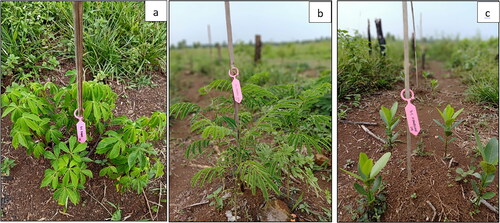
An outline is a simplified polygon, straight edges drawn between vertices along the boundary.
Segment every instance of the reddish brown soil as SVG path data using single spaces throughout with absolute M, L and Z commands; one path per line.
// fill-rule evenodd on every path
M 468 165 L 472 164 L 478 166 L 478 158 L 474 161 L 473 149 L 475 144 L 473 137 L 473 127 L 477 128 L 483 143 L 492 137 L 498 137 L 498 110 L 487 106 L 482 106 L 467 100 L 464 91 L 465 87 L 458 78 L 450 77 L 449 72 L 445 70 L 439 62 L 431 62 L 429 70 L 439 82 L 438 92 L 432 93 L 429 89 L 430 83 L 421 79 L 420 89 L 415 92 L 416 98 L 413 102 L 417 108 L 422 130 L 417 137 L 411 136 L 412 151 L 416 148 L 418 142 L 423 139 L 424 149 L 431 155 L 425 156 L 418 156 L 414 154 L 411 158 L 412 170 L 411 182 L 407 182 L 406 149 L 406 143 L 400 142 L 392 151 L 392 157 L 381 173 L 386 186 L 387 198 L 387 210 L 380 220 L 391 222 L 422 221 L 445 221 L 474 222 L 498 221 L 498 215 L 481 205 L 479 214 L 469 215 L 474 209 L 470 201 L 472 189 L 470 183 L 459 183 L 454 180 L 456 175 L 455 169 L 459 167 L 468 171 Z M 353 187 L 355 179 L 342 172 L 339 168 L 346 168 L 351 171 L 356 171 L 359 152 L 364 152 L 376 160 L 381 158 L 383 145 L 365 132 L 357 125 L 345 124 L 338 122 L 338 221 L 352 221 L 351 215 L 345 206 L 357 207 L 356 198 L 359 198 Z M 383 123 L 380 119 L 378 111 L 381 105 L 390 107 L 394 101 L 399 102 L 398 115 L 403 116 L 406 103 L 398 96 L 403 86 L 400 82 L 394 90 L 386 91 L 363 97 L 358 108 L 354 108 L 348 112 L 347 120 L 377 122 L 378 126 L 367 126 L 376 135 L 383 137 L 384 133 Z M 454 136 L 459 137 L 448 147 L 448 152 L 456 163 L 448 168 L 449 162 L 442 161 L 444 150 L 444 145 L 436 136 L 443 135 L 442 129 L 432 119 L 442 120 L 435 107 L 443 109 L 448 103 L 457 108 L 465 108 L 463 112 L 458 118 L 466 121 L 454 129 Z M 406 119 L 402 119 L 397 129 L 401 131 L 400 140 L 406 141 Z M 494 182 L 487 190 L 491 191 L 498 191 L 498 172 Z M 498 195 L 487 201 L 498 207 Z M 351 167 L 345 166 L 348 160 L 356 162 Z M 436 217 L 432 219 L 434 213 L 429 203 L 436 208 Z M 409 197 L 415 192 L 416 198 Z
M 171 125 L 169 131 L 169 183 L 169 221 L 197 221 L 201 222 L 208 221 L 227 221 L 225 214 L 226 211 L 231 209 L 234 205 L 230 203 L 230 198 L 225 201 L 223 210 L 219 211 L 215 206 L 208 205 L 212 200 L 206 199 L 206 196 L 222 186 L 222 181 L 218 180 L 202 187 L 192 187 L 190 182 L 193 175 L 204 167 L 214 165 L 216 158 L 215 154 L 208 157 L 204 155 L 197 159 L 187 160 L 184 155 L 186 146 L 198 137 L 190 131 L 188 119 L 182 120 L 171 120 Z M 223 95 L 223 93 L 211 93 L 208 95 L 200 95 L 197 90 L 209 83 L 213 80 L 208 76 L 200 75 L 189 72 L 182 72 L 182 77 L 178 83 L 171 83 L 180 86 L 178 89 L 184 89 L 180 93 L 185 101 L 191 102 L 203 106 L 210 104 L 210 98 Z M 238 196 L 236 203 L 240 211 L 237 215 L 242 218 L 237 221 L 258 221 L 257 217 L 264 206 L 265 201 L 259 190 L 256 195 L 252 195 L 249 189 L 246 189 L 244 193 Z M 309 190 L 305 184 L 300 184 L 292 183 L 292 187 L 298 188 L 302 193 L 304 191 L 303 200 L 309 204 L 311 210 L 320 213 L 324 212 L 321 207 L 329 208 L 330 206 L 323 195 L 317 198 L 314 192 Z M 331 190 L 331 181 L 328 176 L 331 176 L 331 172 L 319 172 L 314 173 L 321 188 Z M 318 221 L 316 215 L 297 212 L 298 220 L 303 221 Z M 300 194 L 295 194 L 293 196 L 295 200 Z M 188 207 L 198 203 L 204 203 L 204 204 Z M 226 189 L 232 186 L 226 184 Z M 283 200 L 282 196 L 277 198 Z M 289 204 L 290 207 L 294 204 Z
M 102 221 L 111 217 L 107 210 L 114 213 L 114 208 L 108 204 L 108 201 L 118 205 L 122 211 L 122 219 L 132 220 L 151 219 L 144 195 L 133 192 L 120 193 L 116 190 L 113 180 L 98 176 L 98 171 L 102 168 L 93 163 L 88 166 L 93 172 L 94 177 L 85 184 L 85 191 L 81 190 L 81 203 L 76 206 L 70 204 L 66 213 L 62 213 L 63 208 L 52 198 L 53 192 L 46 187 L 40 189 L 40 183 L 45 169 L 50 168 L 50 161 L 43 159 L 39 159 L 26 155 L 24 149 L 14 150 L 11 144 L 11 139 L 9 135 L 11 124 L 9 116 L 2 119 L 1 134 L 2 140 L 2 156 L 8 157 L 15 160 L 16 166 L 11 169 L 10 177 L 2 177 L 2 221 L 24 220 L 34 221 L 38 220 L 57 221 L 80 221 L 85 220 Z M 133 119 L 139 116 L 149 115 L 154 111 L 166 111 L 166 78 L 163 72 L 154 72 L 152 81 L 156 86 L 137 89 L 126 89 L 124 84 L 110 83 L 114 91 L 119 95 L 114 112 L 116 116 L 125 115 Z M 150 183 L 146 191 L 147 197 L 152 207 L 160 201 L 166 199 L 166 176 Z M 68 84 L 68 78 L 63 75 L 68 70 L 75 66 L 70 63 L 61 65 L 61 71 L 46 77 L 45 81 L 51 81 L 61 85 Z M 160 202 L 158 213 L 152 212 L 153 219 L 166 221 L 166 202 Z M 162 160 L 166 163 L 165 143 L 159 142 L 154 146 L 161 151 Z M 158 190 L 153 190 L 163 187 L 161 198 Z M 104 158 L 94 155 L 93 159 Z

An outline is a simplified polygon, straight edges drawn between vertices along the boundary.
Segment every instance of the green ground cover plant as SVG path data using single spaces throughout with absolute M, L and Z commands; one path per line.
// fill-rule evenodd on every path
M 200 170 L 193 176 L 191 182 L 193 186 L 202 186 L 215 180 L 221 180 L 224 184 L 223 192 L 228 186 L 232 193 L 232 199 L 238 199 L 237 194 L 241 193 L 240 188 L 249 188 L 254 195 L 259 189 L 266 201 L 272 194 L 285 195 L 291 200 L 290 185 L 292 177 L 305 183 L 315 192 L 316 196 L 320 196 L 321 190 L 313 173 L 316 165 L 313 157 L 314 153 L 331 152 L 331 116 L 321 114 L 316 105 L 320 102 L 325 94 L 331 91 L 331 84 L 325 76 L 330 76 L 330 72 L 324 72 L 321 77 L 313 79 L 305 84 L 267 85 L 263 74 L 255 74 L 242 86 L 243 100 L 240 106 L 238 115 L 239 121 L 239 126 L 232 115 L 234 111 L 233 106 L 232 95 L 213 97 L 212 102 L 207 108 L 188 102 L 182 102 L 171 105 L 169 112 L 171 119 L 189 119 L 192 132 L 199 138 L 186 147 L 185 158 L 198 158 L 202 156 L 208 156 L 215 151 L 208 148 L 218 148 L 215 166 Z M 198 90 L 203 94 L 213 91 L 231 92 L 231 82 L 225 79 L 214 81 Z M 221 206 L 222 200 L 216 199 L 217 206 Z M 265 138 L 272 138 L 271 142 L 263 139 Z
M 84 119 L 87 125 L 87 143 L 77 143 L 74 134 L 77 120 L 73 117 L 73 112 L 76 108 L 77 89 L 76 84 L 62 87 L 50 82 L 44 84 L 33 82 L 26 86 L 22 84 L 12 83 L 2 95 L 2 117 L 10 116 L 12 123 L 11 133 L 13 149 L 24 148 L 27 154 L 39 159 L 48 159 L 51 163 L 51 168 L 45 170 L 44 178 L 41 182 L 41 187 L 48 187 L 54 192 L 53 197 L 60 205 L 64 205 L 65 211 L 70 202 L 76 205 L 80 202 L 80 190 L 84 188 L 86 182 L 97 174 L 88 168 L 89 163 L 95 162 L 104 167 L 98 172 L 99 176 L 106 176 L 114 180 L 118 190 L 125 191 L 133 190 L 141 194 L 151 179 L 161 177 L 164 173 L 164 167 L 153 144 L 165 138 L 166 124 L 166 114 L 161 112 L 154 112 L 148 117 L 140 117 L 135 120 L 131 120 L 125 116 L 115 117 L 112 111 L 115 107 L 116 93 L 107 85 L 93 81 L 83 83 L 84 95 Z M 90 157 L 99 157 L 95 161 Z
M 146 84 L 150 81 L 152 72 L 157 71 L 166 72 L 166 23 L 144 22 L 144 2 L 84 2 L 84 57 L 84 66 L 92 75 L 95 80 L 120 80 Z M 43 72 L 61 69 L 61 63 L 72 63 L 74 58 L 73 21 L 71 2 L 12 2 L 1 2 L 2 26 L 2 51 L 1 55 L 2 65 L 2 79 L 8 77 L 26 84 L 29 80 L 39 80 Z

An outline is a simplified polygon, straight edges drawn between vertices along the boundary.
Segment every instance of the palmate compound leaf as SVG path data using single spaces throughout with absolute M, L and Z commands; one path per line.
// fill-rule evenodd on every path
M 186 102 L 182 102 L 178 103 L 171 105 L 169 111 L 169 115 L 175 118 L 183 119 L 189 114 L 198 112 L 200 109 L 201 108 L 197 105 L 192 103 Z

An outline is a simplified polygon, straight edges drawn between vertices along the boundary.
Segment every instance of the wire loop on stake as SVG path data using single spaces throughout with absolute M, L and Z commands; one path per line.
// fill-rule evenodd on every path
M 237 67 L 232 67 L 228 72 L 229 76 L 233 78 L 234 78 L 239 75 L 239 71 Z

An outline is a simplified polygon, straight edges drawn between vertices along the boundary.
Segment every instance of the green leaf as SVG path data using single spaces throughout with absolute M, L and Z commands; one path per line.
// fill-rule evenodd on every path
M 78 176 L 72 171 L 70 171 L 71 185 L 74 187 L 72 188 L 77 188 L 78 186 Z
M 498 149 L 499 149 L 498 145 L 498 141 L 496 138 L 492 138 L 492 140 L 491 138 L 481 154 L 483 158 L 483 160 L 493 165 L 497 165 L 498 163 L 499 158 Z
M 493 198 L 496 194 L 497 193 L 491 192 L 487 192 L 485 193 L 480 197 L 486 200 L 489 199 Z
M 345 170 L 341 168 L 340 167 L 341 170 L 355 178 L 360 180 L 363 181 L 364 181 L 361 177 L 349 171 Z
M 132 168 L 135 164 L 135 162 L 138 156 L 140 151 L 138 150 L 136 150 L 132 152 L 128 155 L 128 164 L 129 168 Z
M 120 154 L 120 146 L 118 143 L 114 145 L 112 149 L 108 155 L 109 158 L 112 159 L 117 158 Z
M 358 183 L 354 183 L 354 186 L 357 192 L 363 195 L 367 195 L 368 194 L 364 188 L 360 185 Z
M 85 150 L 87 146 L 87 143 L 80 143 L 80 145 L 79 143 L 73 151 L 73 153 L 77 153 L 81 152 Z
M 396 114 L 398 106 L 398 102 L 394 102 L 391 108 L 391 117 L 394 117 Z
M 383 177 L 380 176 L 376 177 L 372 187 L 371 190 L 372 193 L 375 193 L 379 188 L 381 186 L 382 178 Z
M 81 170 L 83 171 L 81 172 L 90 178 L 93 178 L 93 175 L 91 171 L 87 169 L 83 169 L 85 170 Z
M 370 174 L 370 178 L 373 178 L 385 167 L 391 156 L 391 153 L 389 152 L 387 153 L 386 153 L 376 162 L 371 170 Z
M 368 159 L 361 168 L 362 173 L 369 178 L 370 178 L 370 173 L 373 167 L 373 161 L 372 159 Z
M 77 205 L 79 203 L 80 197 L 78 191 L 70 189 L 71 188 L 66 188 L 67 194 L 71 202 L 75 205 Z

